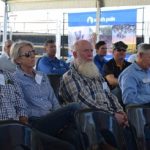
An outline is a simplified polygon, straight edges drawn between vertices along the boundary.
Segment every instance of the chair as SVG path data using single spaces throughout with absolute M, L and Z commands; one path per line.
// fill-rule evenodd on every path
M 38 70 L 38 66 L 39 62 L 42 57 L 38 57 L 37 59 L 36 57 L 36 62 L 35 69 Z
M 78 129 L 81 134 L 80 135 L 80 136 L 84 150 L 101 150 L 100 145 L 102 137 L 105 139 L 106 143 L 112 147 L 113 149 L 122 150 L 126 150 L 126 145 L 125 140 L 123 135 L 123 131 L 114 117 L 108 113 L 100 110 L 94 109 L 84 109 L 86 110 L 81 110 L 77 112 L 75 116 Z
M 128 116 L 129 122 L 132 128 L 132 132 L 133 132 L 136 143 L 137 144 L 138 150 L 149 150 L 150 148 L 150 105 L 148 104 L 144 104 L 146 105 L 130 105 L 126 106 L 126 111 Z
M 39 134 L 35 130 L 31 129 L 31 127 L 27 125 L 21 124 L 20 122 L 16 121 L 0 121 L 0 150 L 44 150 L 42 143 L 40 141 Z
M 61 82 L 62 75 L 56 74 L 49 74 L 48 77 L 52 87 L 57 98 L 58 98 L 58 94 L 60 85 L 60 80 Z

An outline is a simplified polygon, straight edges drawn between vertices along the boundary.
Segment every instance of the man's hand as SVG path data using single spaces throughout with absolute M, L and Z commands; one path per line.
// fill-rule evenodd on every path
M 24 116 L 20 116 L 19 119 L 19 120 L 21 123 L 28 124 L 28 118 Z
M 115 117 L 120 125 L 124 127 L 127 126 L 129 126 L 127 116 L 124 112 L 116 112 L 115 115 Z

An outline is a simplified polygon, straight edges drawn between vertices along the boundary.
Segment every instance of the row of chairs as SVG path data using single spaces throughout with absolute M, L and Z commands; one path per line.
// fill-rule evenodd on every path
M 94 109 L 85 109 L 78 111 L 75 115 L 76 121 L 79 133 L 80 133 L 80 138 L 82 145 L 82 150 L 103 150 L 99 144 L 101 135 L 110 146 L 116 150 L 128 150 L 127 144 L 123 133 L 123 129 L 119 126 L 115 118 L 111 115 L 106 112 L 100 110 Z M 0 150 L 45 150 L 45 144 L 48 139 L 49 138 L 45 138 L 44 134 L 32 128 L 28 125 L 23 124 L 17 121 L 0 121 Z M 137 106 L 127 106 L 127 112 L 130 126 L 136 145 L 136 150 L 150 150 L 150 118 L 149 120 L 150 112 L 150 106 L 145 106 L 141 105 Z
M 129 148 L 135 150 L 149 150 L 150 148 L 150 105 L 146 104 L 147 105 L 131 105 L 126 107 L 127 114 L 128 116 L 130 128 L 131 133 L 133 137 L 133 141 L 131 142 L 135 142 L 135 144 L 134 149 L 130 147 L 125 139 L 123 128 L 120 127 L 117 122 L 115 118 L 106 112 L 99 110 L 88 109 L 77 112 L 76 117 L 80 133 L 82 133 L 81 135 L 81 139 L 84 146 L 84 150 L 92 150 L 93 147 L 99 143 L 98 133 L 101 133 L 107 143 L 113 147 L 118 150 L 128 150 Z M 130 139 L 132 137 L 126 137 Z M 86 139 L 85 141 L 82 139 Z
M 43 139 L 41 135 L 44 133 L 40 133 L 40 132 L 33 129 L 28 125 L 23 124 L 18 121 L 10 120 L 6 121 L 1 121 L 0 124 L 0 149 L 3 150 L 42 150 L 46 149 L 44 147 L 43 141 L 46 141 L 45 137 L 43 135 Z

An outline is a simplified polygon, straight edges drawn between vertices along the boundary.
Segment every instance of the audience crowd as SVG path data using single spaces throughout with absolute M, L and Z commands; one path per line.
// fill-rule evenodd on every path
M 105 58 L 107 51 L 107 43 L 104 41 L 98 41 L 95 46 L 97 55 L 93 58 L 93 46 L 88 40 L 79 40 L 74 43 L 72 51 L 74 59 L 70 66 L 64 61 L 56 58 L 56 45 L 54 40 L 47 40 L 44 45 L 44 49 L 46 54 L 39 58 L 37 63 L 35 57 L 35 51 L 33 43 L 22 40 L 15 42 L 7 40 L 4 47 L 4 51 L 0 57 L 0 98 L 1 102 L 0 109 L 0 121 L 9 120 L 17 120 L 25 124 L 29 124 L 34 128 L 47 135 L 57 146 L 52 144 L 49 149 L 54 150 L 82 150 L 82 144 L 80 138 L 80 134 L 76 124 L 75 117 L 76 112 L 82 109 L 89 108 L 99 109 L 104 111 L 111 115 L 113 115 L 119 124 L 125 131 L 126 135 L 131 137 L 131 139 L 125 138 L 129 145 L 128 146 L 128 150 L 134 149 L 132 138 L 128 133 L 129 125 L 127 115 L 124 108 L 129 104 L 145 104 L 150 102 L 150 91 L 150 44 L 142 43 L 137 46 L 137 50 L 136 59 L 131 63 L 125 60 L 126 52 L 128 47 L 124 42 L 120 41 L 113 44 L 113 58 L 108 61 Z M 60 84 L 58 96 L 56 98 L 54 91 L 48 78 L 50 74 L 55 75 L 61 75 L 62 77 Z M 103 149 L 110 150 L 114 149 L 105 141 L 105 139 L 100 132 L 96 134 L 99 138 L 99 142 L 104 146 Z

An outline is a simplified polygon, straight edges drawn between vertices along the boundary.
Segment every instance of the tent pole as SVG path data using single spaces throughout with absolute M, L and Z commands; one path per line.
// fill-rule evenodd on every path
M 2 45 L 4 49 L 4 44 L 7 38 L 7 28 L 8 14 L 8 6 L 7 1 L 3 2 L 5 3 L 4 14 L 4 18 L 3 31 L 3 42 Z M 2 50 L 3 52 L 3 49 Z

